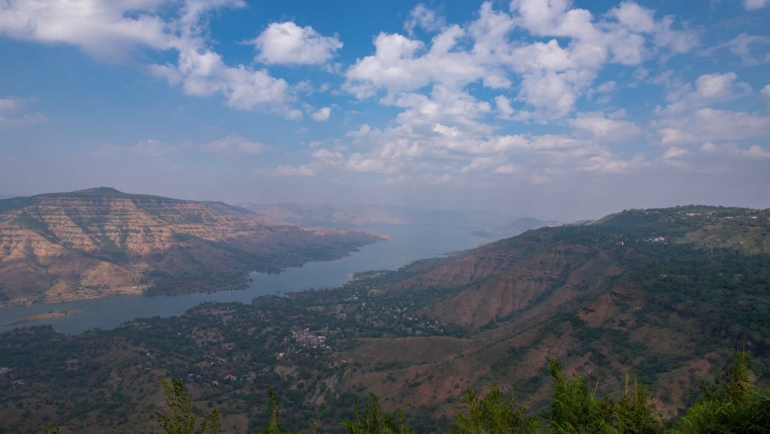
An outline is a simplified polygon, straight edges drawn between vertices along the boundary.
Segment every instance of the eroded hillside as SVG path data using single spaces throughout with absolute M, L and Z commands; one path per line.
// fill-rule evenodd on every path
M 362 245 L 384 239 L 379 234 L 299 227 L 221 203 L 204 203 L 149 196 L 125 194 L 112 189 L 101 188 L 70 193 L 44 195 L 0 201 L 0 302 L 5 304 L 72 300 L 118 294 L 165 293 L 238 288 L 243 285 L 250 271 L 274 272 L 312 260 L 322 260 L 340 257 Z

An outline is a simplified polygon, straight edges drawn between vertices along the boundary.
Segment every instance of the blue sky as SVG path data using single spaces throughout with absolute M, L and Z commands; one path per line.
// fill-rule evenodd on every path
M 515 0 L 511 2 L 356 2 L 200 0 L 2 0 L 0 8 L 0 193 L 23 195 L 110 185 L 125 191 L 228 201 L 382 203 L 425 207 L 487 209 L 557 219 L 589 218 L 624 208 L 698 203 L 770 207 L 770 0 L 646 1 Z

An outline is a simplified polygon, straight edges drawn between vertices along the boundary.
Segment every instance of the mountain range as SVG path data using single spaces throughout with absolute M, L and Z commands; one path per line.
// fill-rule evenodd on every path
M 698 398 L 699 379 L 716 377 L 733 359 L 734 351 L 743 348 L 753 356 L 760 383 L 769 383 L 764 373 L 770 366 L 770 210 L 695 206 L 625 211 L 585 224 L 541 228 L 448 257 L 417 261 L 399 269 L 361 273 L 341 288 L 295 293 L 288 297 L 261 296 L 250 303 L 205 304 L 176 317 L 138 320 L 114 330 L 69 337 L 41 327 L 19 329 L 0 336 L 0 363 L 29 385 L 14 394 L 16 408 L 31 409 L 25 419 L 12 405 L 0 407 L 0 419 L 10 430 L 22 430 L 45 416 L 79 432 L 132 432 L 153 430 L 147 415 L 162 402 L 162 392 L 154 377 L 165 375 L 184 378 L 197 404 L 223 408 L 226 432 L 241 432 L 264 423 L 270 416 L 265 386 L 271 387 L 281 399 L 288 429 L 308 429 L 323 407 L 322 429 L 333 431 L 336 427 L 324 423 L 350 417 L 353 400 L 372 391 L 386 409 L 405 408 L 415 426 L 427 431 L 445 432 L 448 415 L 460 404 L 465 388 L 487 391 L 491 383 L 527 402 L 530 411 L 539 411 L 551 394 L 547 358 L 559 360 L 567 373 L 584 375 L 597 394 L 622 390 L 627 380 L 647 383 L 663 420 L 676 416 Z M 77 405 L 69 405 L 70 396 L 77 396 Z
M 173 293 L 196 291 L 213 291 L 244 287 L 250 271 L 277 272 L 286 267 L 303 265 L 307 261 L 339 258 L 363 245 L 385 239 L 383 235 L 323 228 L 302 228 L 220 202 L 196 202 L 154 196 L 129 194 L 109 188 L 96 188 L 67 193 L 58 193 L 0 200 L 0 304 L 6 305 L 37 302 L 54 302 L 121 294 Z
M 409 225 L 424 225 L 450 227 L 494 227 L 502 224 L 508 219 L 500 214 L 491 212 L 462 210 L 427 210 L 400 206 L 384 205 L 353 205 L 326 203 L 314 204 L 281 203 L 277 204 L 239 203 L 238 206 L 280 220 L 300 225 L 332 227 L 347 227 Z

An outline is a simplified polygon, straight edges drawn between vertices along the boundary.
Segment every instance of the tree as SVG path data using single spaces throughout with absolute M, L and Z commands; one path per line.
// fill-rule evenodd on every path
M 516 434 L 535 433 L 540 432 L 540 422 L 536 418 L 523 416 L 525 412 L 525 407 L 515 407 L 513 398 L 506 398 L 495 384 L 491 384 L 490 392 L 482 396 L 470 388 L 466 391 L 464 400 L 468 407 L 468 414 L 458 412 L 455 424 L 452 430 L 453 434 Z
M 703 395 L 686 413 L 678 422 L 672 432 L 676 434 L 713 433 L 765 433 L 770 432 L 770 390 L 758 390 L 755 386 L 756 379 L 752 374 L 750 367 L 751 361 L 749 356 L 744 350 L 736 354 L 736 360 L 720 377 L 710 384 L 701 380 L 701 388 Z
M 192 407 L 192 401 L 181 381 L 177 379 L 172 379 L 170 383 L 161 377 L 162 384 L 166 398 L 166 403 L 172 415 L 169 416 L 159 412 L 155 412 L 156 421 L 167 434 L 204 434 L 206 433 L 217 434 L 221 433 L 219 412 L 215 409 L 208 415 L 202 418 Z
M 354 407 L 356 417 L 356 421 L 345 420 L 341 422 L 348 434 L 413 434 L 414 430 L 405 424 L 405 418 L 403 413 L 400 408 L 396 410 L 395 416 L 382 413 L 377 397 L 372 393 L 370 393 L 371 404 L 367 404 L 362 415 L 358 402 L 355 402 Z

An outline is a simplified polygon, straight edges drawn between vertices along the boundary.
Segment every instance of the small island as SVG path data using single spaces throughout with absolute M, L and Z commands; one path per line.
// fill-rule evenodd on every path
M 4 325 L 5 326 L 10 326 L 36 321 L 57 318 L 65 318 L 75 314 L 81 313 L 77 310 L 64 310 L 62 311 L 51 311 L 39 314 L 28 316 L 24 318 L 18 320 Z

